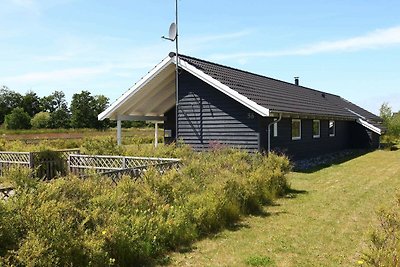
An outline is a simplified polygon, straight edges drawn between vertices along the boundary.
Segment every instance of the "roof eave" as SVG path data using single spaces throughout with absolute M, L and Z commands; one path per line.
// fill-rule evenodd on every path
M 174 60 L 167 56 L 158 64 L 135 84 L 112 104 L 108 108 L 98 115 L 98 120 L 103 120 L 107 118 L 116 118 L 118 114 L 114 114 L 117 110 L 124 102 L 126 100 L 137 93 L 142 88 L 151 80 L 158 74 L 168 66 L 171 64 L 174 64 Z

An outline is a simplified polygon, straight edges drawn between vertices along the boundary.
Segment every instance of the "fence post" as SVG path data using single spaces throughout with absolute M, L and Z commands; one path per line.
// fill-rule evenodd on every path
M 124 155 L 122 158 L 122 167 L 121 165 L 122 169 L 124 169 L 126 168 L 126 158 Z
M 29 168 L 32 169 L 34 168 L 34 152 L 29 152 Z

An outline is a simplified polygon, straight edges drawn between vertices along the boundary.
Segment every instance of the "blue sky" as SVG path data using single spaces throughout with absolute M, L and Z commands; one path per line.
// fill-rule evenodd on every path
M 299 76 L 301 85 L 337 94 L 377 114 L 382 102 L 388 102 L 396 112 L 400 107 L 400 1 L 353 0 L 349 1 L 314 1 L 256 0 L 249 1 L 229 0 L 208 1 L 179 0 L 180 18 L 179 25 L 181 53 L 205 59 L 282 80 L 292 82 L 294 76 Z M 174 19 L 175 0 L 119 1 L 93 0 L 0 0 L 0 84 L 22 93 L 32 90 L 43 96 L 57 90 L 64 90 L 69 101 L 73 94 L 87 89 L 94 94 L 104 94 L 113 102 L 174 49 L 174 44 L 159 37 L 167 34 L 169 25 Z

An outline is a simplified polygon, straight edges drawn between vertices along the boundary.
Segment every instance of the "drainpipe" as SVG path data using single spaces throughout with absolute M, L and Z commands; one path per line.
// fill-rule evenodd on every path
M 270 134 L 271 130 L 270 132 L 271 125 L 276 124 L 280 121 L 281 121 L 282 117 L 282 113 L 280 113 L 279 116 L 278 120 L 272 122 L 268 124 L 267 130 L 268 136 L 267 135 L 268 139 L 268 149 L 267 151 L 269 155 L 271 148 L 270 140 L 271 136 Z

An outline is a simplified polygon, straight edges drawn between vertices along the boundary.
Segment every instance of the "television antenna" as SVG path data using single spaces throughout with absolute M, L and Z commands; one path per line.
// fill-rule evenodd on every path
M 178 66 L 179 58 L 178 47 L 179 49 L 178 42 L 178 0 L 175 0 L 175 22 L 171 23 L 170 27 L 169 28 L 169 33 L 168 37 L 163 36 L 160 38 L 165 39 L 174 42 L 175 42 L 175 50 L 176 48 L 175 55 L 175 66 L 176 64 L 175 71 L 175 87 L 176 107 L 176 125 L 175 134 L 176 142 L 178 139 L 178 109 L 179 101 L 178 88 L 179 90 L 178 81 L 178 74 L 179 76 L 178 70 L 179 72 Z

